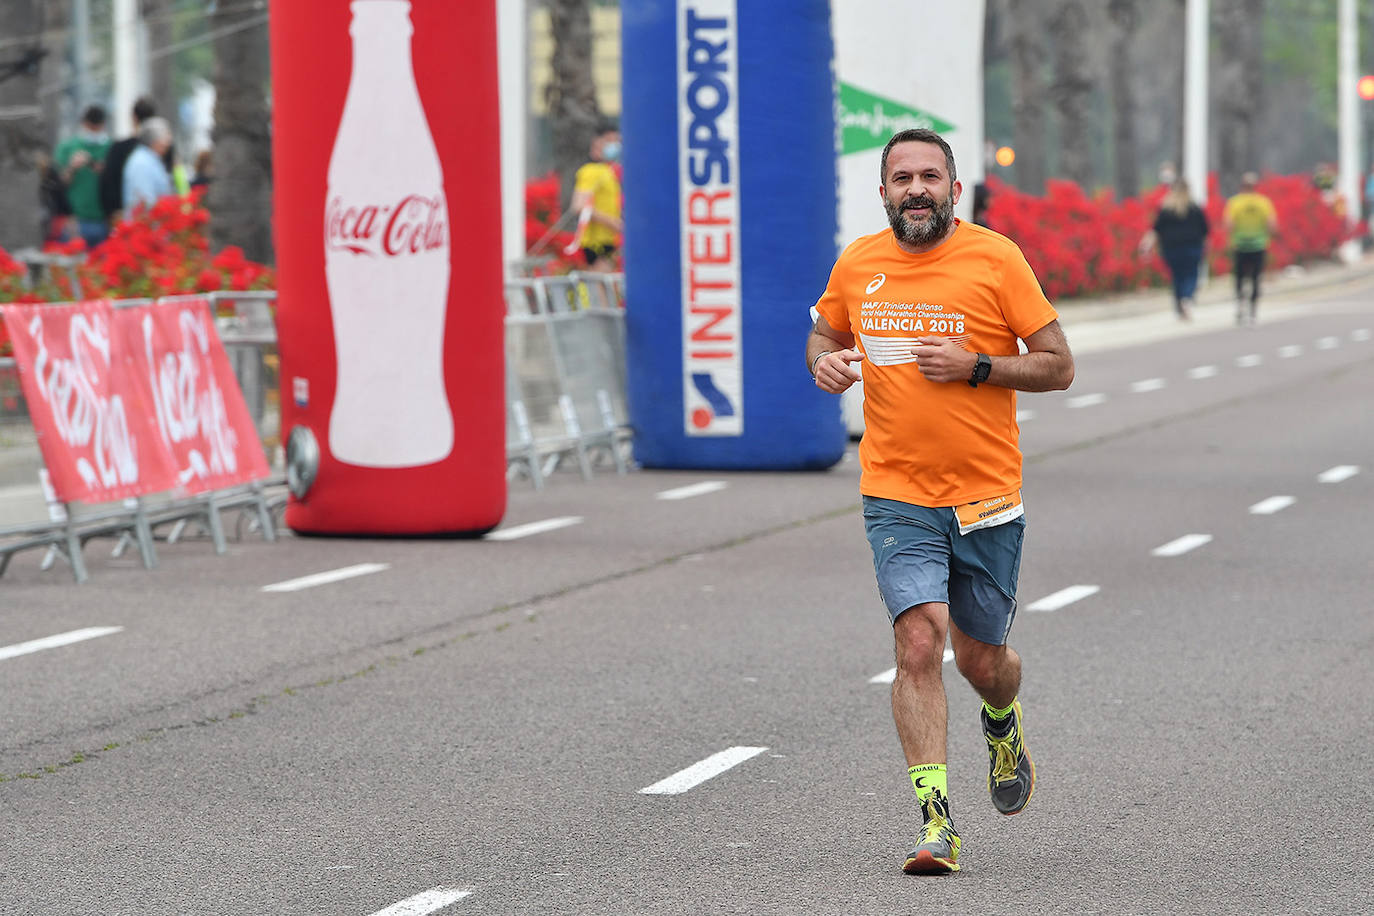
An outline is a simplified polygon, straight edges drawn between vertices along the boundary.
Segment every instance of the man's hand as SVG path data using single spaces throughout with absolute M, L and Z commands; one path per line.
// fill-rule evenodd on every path
M 830 351 L 820 356 L 814 368 L 816 385 L 827 393 L 840 394 L 861 379 L 860 372 L 850 364 L 862 361 L 864 355 L 856 349 L 849 348 Z
M 916 356 L 918 369 L 926 379 L 935 382 L 947 382 L 966 381 L 970 378 L 977 359 L 976 355 L 943 336 L 923 336 L 918 338 L 912 351 Z

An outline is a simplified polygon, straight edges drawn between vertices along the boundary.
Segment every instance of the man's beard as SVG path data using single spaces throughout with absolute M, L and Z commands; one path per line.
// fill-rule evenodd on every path
M 922 245 L 941 239 L 949 229 L 953 219 L 953 197 L 951 193 L 941 202 L 937 202 L 928 195 L 907 200 L 905 204 L 925 203 L 930 205 L 929 215 L 918 222 L 913 223 L 905 217 L 903 206 L 895 204 L 885 197 L 884 206 L 895 236 L 899 241 L 915 245 Z

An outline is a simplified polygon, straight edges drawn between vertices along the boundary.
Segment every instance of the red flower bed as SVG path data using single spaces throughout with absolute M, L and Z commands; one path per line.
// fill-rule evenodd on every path
M 989 178 L 988 226 L 1018 242 L 1050 299 L 1115 292 L 1168 284 L 1167 270 L 1156 252 L 1142 258 L 1137 245 L 1153 223 L 1166 189 L 1162 187 L 1119 202 L 1109 190 L 1089 196 L 1073 182 L 1051 180 L 1044 197 L 1032 197 L 994 178 Z M 1271 244 L 1268 265 L 1275 269 L 1332 257 L 1341 243 L 1364 231 L 1362 226 L 1348 233 L 1342 219 L 1322 198 L 1321 193 L 1306 176 L 1265 176 L 1258 188 L 1274 202 L 1281 230 Z M 1208 202 L 1205 208 L 1211 227 L 1207 248 L 1209 268 L 1214 275 L 1230 272 L 1228 242 L 1222 222 L 1223 201 L 1215 174 L 1209 178 Z

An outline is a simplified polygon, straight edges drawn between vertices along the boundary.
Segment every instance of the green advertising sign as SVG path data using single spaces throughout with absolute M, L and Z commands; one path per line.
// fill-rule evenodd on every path
M 897 131 L 910 128 L 928 128 L 943 134 L 954 129 L 954 125 L 931 114 L 890 99 L 881 97 L 846 83 L 839 82 L 839 116 L 842 133 L 841 152 L 846 155 L 884 146 L 889 138 Z

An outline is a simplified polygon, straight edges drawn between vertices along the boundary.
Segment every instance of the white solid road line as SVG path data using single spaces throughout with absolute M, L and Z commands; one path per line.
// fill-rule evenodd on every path
M 1130 390 L 1133 393 L 1145 393 L 1159 390 L 1165 387 L 1167 383 L 1164 378 L 1155 377 L 1141 380 L 1131 383 Z
M 1295 344 L 1289 344 L 1278 348 L 1277 353 L 1280 358 L 1293 358 L 1299 356 L 1303 353 L 1303 346 Z
M 291 592 L 370 574 L 388 569 L 391 564 L 381 563 L 365 563 L 322 572 L 263 586 L 261 590 L 265 592 Z
M 868 679 L 868 683 L 873 684 L 891 684 L 894 682 L 897 669 L 893 667 Z M 952 649 L 947 647 L 944 651 L 942 658 L 943 663 L 948 663 L 954 659 L 954 653 Z
M 660 781 L 640 790 L 638 794 L 680 794 L 767 750 L 767 747 L 736 746 L 719 752 Z
M 77 642 L 121 632 L 125 628 L 118 626 L 110 627 L 93 627 L 81 629 L 11 645 L 0 647 L 0 660 L 7 659 L 43 650 L 64 646 Z
M 1209 534 L 1190 533 L 1153 549 L 1151 554 L 1162 557 L 1172 557 L 1181 555 L 1213 541 L 1213 536 Z
M 1267 515 L 1276 513 L 1296 503 L 1295 497 L 1284 495 L 1276 495 L 1261 501 L 1249 507 L 1249 513 L 1259 515 Z
M 1235 363 L 1238 368 L 1251 368 L 1262 364 L 1263 360 L 1262 356 L 1258 354 L 1246 354 L 1236 358 Z
M 728 485 L 726 481 L 716 480 L 711 480 L 662 491 L 656 494 L 656 498 L 660 500 L 681 500 L 725 489 Z
M 1027 611 L 1044 612 L 1052 612 L 1097 593 L 1100 591 L 1100 586 L 1094 585 L 1078 584 L 1067 587 L 1040 599 L 1027 606 Z
M 1341 465 L 1330 468 L 1317 476 L 1318 481 L 1324 483 L 1338 483 L 1350 478 L 1359 473 L 1359 467 L 1354 465 Z
M 583 517 L 577 516 L 557 517 L 545 520 L 493 531 L 485 535 L 483 539 L 498 541 L 513 540 L 578 524 L 583 521 Z
M 473 893 L 473 887 L 439 886 L 405 899 L 373 914 L 370 916 L 423 916 L 437 911 Z
M 1091 393 L 1083 395 L 1068 398 L 1065 403 L 1068 408 L 1073 409 L 1078 409 L 1097 405 L 1103 403 L 1107 400 L 1107 395 L 1100 393 Z
M 1217 366 L 1213 365 L 1203 365 L 1188 370 L 1187 374 L 1190 379 L 1199 380 L 1215 377 L 1219 374 L 1219 370 Z

